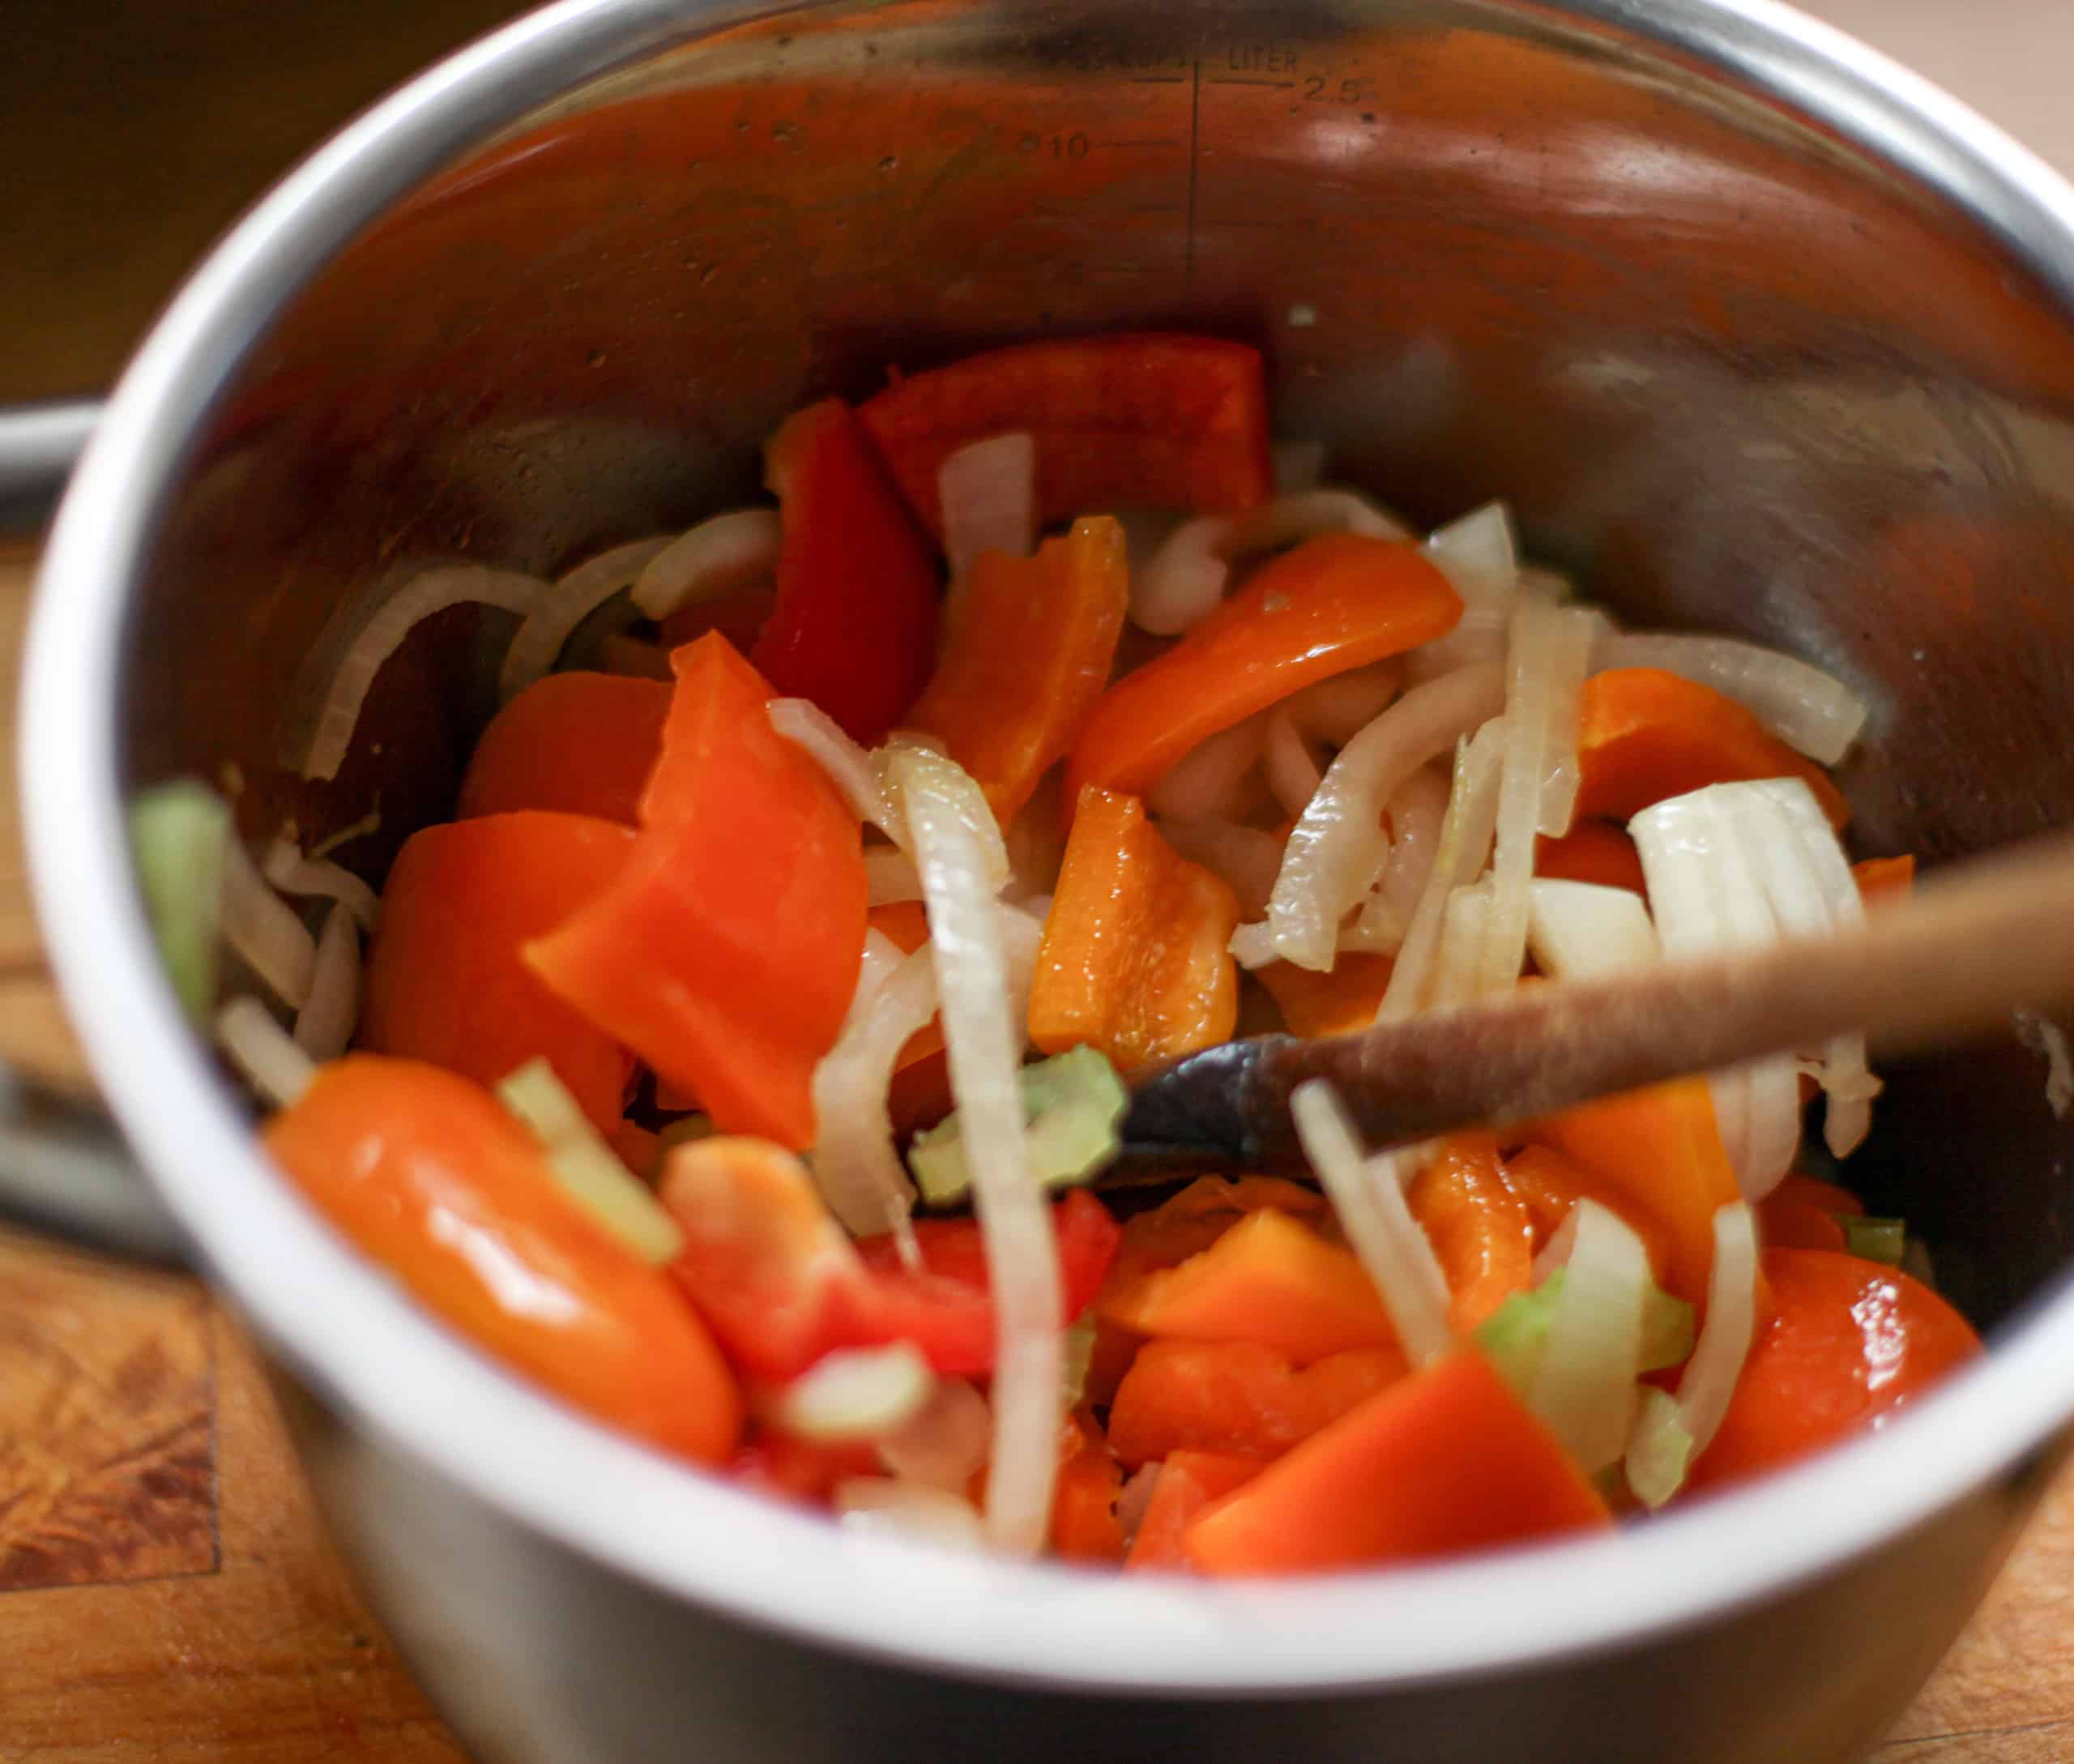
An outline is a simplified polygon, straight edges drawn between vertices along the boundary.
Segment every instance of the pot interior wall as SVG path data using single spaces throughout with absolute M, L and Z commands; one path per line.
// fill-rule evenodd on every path
M 1010 337 L 1130 327 L 1210 328 L 1267 350 L 1283 433 L 1325 438 L 1337 476 L 1362 483 L 1422 523 L 1505 495 L 1534 550 L 1636 621 L 1730 630 L 1794 649 L 1850 678 L 1874 706 L 1867 739 L 1846 769 L 1862 855 L 1912 850 L 1931 863 L 2074 819 L 2074 335 L 2067 310 L 1982 228 L 1889 164 L 1662 49 L 1519 3 L 1107 5 L 1106 0 L 899 0 L 874 6 L 821 4 L 702 30 L 511 126 L 388 213 L 296 298 L 241 365 L 170 498 L 134 619 L 124 715 L 134 771 L 241 775 L 247 831 L 332 831 L 379 808 L 380 826 L 343 853 L 376 876 L 411 827 L 444 813 L 482 703 L 482 613 L 457 609 L 424 626 L 377 683 L 362 740 L 335 781 L 304 785 L 282 768 L 317 633 L 343 597 L 431 559 L 458 556 L 551 571 L 612 542 L 682 524 L 756 489 L 758 438 L 801 400 Z M 2067 1134 L 2045 1108 L 2041 1060 L 2013 1041 L 1898 1074 L 1853 1180 L 1926 1232 L 1958 1298 L 1991 1322 L 2034 1292 L 2067 1257 Z

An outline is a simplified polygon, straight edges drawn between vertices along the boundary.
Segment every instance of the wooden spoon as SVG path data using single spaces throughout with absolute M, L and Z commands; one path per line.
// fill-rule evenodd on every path
M 1905 900 L 1878 909 L 1861 929 L 1721 957 L 1679 960 L 1602 980 L 1523 987 L 1500 997 L 1329 1040 L 1272 1035 L 1211 1048 L 1140 1075 L 1123 1125 L 1123 1151 L 1104 1181 L 1207 1170 L 1302 1172 L 1308 1168 L 1287 1113 L 1291 1091 L 1311 1078 L 1331 1081 L 1372 1147 L 1410 1143 L 1470 1125 L 1500 1127 L 1583 1100 L 1783 1051 L 1816 1047 L 1833 1035 L 1864 1029 L 1876 1049 L 1888 1054 L 1950 1044 L 2010 1026 L 2012 1009 L 2042 1009 L 2074 999 L 2074 837 L 2056 835 L 1936 873 Z

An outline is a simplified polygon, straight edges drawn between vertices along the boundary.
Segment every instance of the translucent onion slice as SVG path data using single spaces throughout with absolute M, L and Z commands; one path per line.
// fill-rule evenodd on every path
M 893 1476 L 904 1481 L 962 1493 L 986 1462 L 992 1424 L 987 1399 L 971 1382 L 943 1377 L 936 1380 L 924 1405 L 899 1428 L 877 1440 L 878 1458 Z
M 1299 966 L 1322 972 L 1332 966 L 1339 924 L 1381 875 L 1389 850 L 1383 817 L 1388 803 L 1410 776 L 1489 719 L 1503 706 L 1504 670 L 1486 664 L 1437 678 L 1408 692 L 1363 730 L 1336 756 L 1290 836 L 1270 900 L 1267 920 L 1278 955 Z
M 1026 557 L 1035 546 L 1038 528 L 1035 442 L 1028 432 L 994 435 L 966 445 L 947 456 L 939 468 L 938 481 L 945 553 L 954 581 L 962 578 L 980 552 L 991 549 L 1018 557 Z
M 333 614 L 308 654 L 291 700 L 312 707 L 288 724 L 282 745 L 285 764 L 309 779 L 335 778 L 350 745 L 365 698 L 381 668 L 419 623 L 455 605 L 476 603 L 527 617 L 554 592 L 552 584 L 539 577 L 467 563 L 437 566 L 396 583 L 384 583 L 350 598 Z
M 1390 839 L 1389 853 L 1375 888 L 1360 908 L 1357 933 L 1361 946 L 1394 955 L 1402 946 L 1435 861 L 1450 797 L 1450 779 L 1430 764 L 1415 771 L 1391 797 L 1388 810 Z
M 535 1057 L 506 1076 L 495 1088 L 498 1100 L 540 1144 L 549 1176 L 556 1184 L 599 1228 L 642 1260 L 658 1267 L 674 1258 L 685 1245 L 682 1231 L 668 1211 L 604 1140 L 544 1057 Z
M 1586 979 L 1653 965 L 1662 955 L 1654 926 L 1641 899 L 1629 890 L 1558 879 L 1534 879 L 1529 889 L 1529 946 L 1541 972 L 1556 980 Z
M 2074 1106 L 2074 1054 L 2071 1054 L 2068 1038 L 2058 1024 L 2033 1010 L 2020 1009 L 2012 1013 L 2012 1024 L 2018 1040 L 2047 1061 L 2044 1094 L 2047 1106 L 2056 1119 L 2065 1118 Z
M 1833 765 L 1844 756 L 1862 731 L 1868 715 L 1866 703 L 1841 681 L 1803 660 L 1748 642 L 1725 637 L 1660 633 L 1603 633 L 1594 651 L 1594 670 L 1640 666 L 1659 669 L 1704 684 L 1741 703 L 1780 739 L 1824 765 Z
M 292 1010 L 300 1010 L 309 1000 L 315 957 L 315 942 L 297 913 L 270 888 L 241 841 L 233 837 L 224 846 L 220 913 L 222 930 L 226 942 L 277 997 Z
M 277 1108 L 288 1108 L 298 1100 L 316 1076 L 316 1063 L 295 1042 L 264 1003 L 253 995 L 241 994 L 228 1000 L 217 1011 L 213 1022 L 216 1040 L 235 1070 L 264 1098 Z
M 1448 1352 L 1455 1343 L 1449 1318 L 1449 1296 L 1444 1272 L 1428 1240 L 1406 1201 L 1402 1185 L 1415 1155 L 1410 1151 L 1391 1151 L 1366 1158 L 1345 1108 L 1329 1082 L 1313 1078 L 1297 1087 L 1290 1098 L 1290 1113 L 1307 1158 L 1330 1199 L 1348 1240 L 1374 1283 L 1405 1353 L 1415 1366 Z
M 1150 1510 L 1162 1468 L 1160 1462 L 1144 1463 L 1126 1480 L 1116 1497 L 1116 1513 L 1125 1553 L 1130 1550 Z
M 954 1100 L 958 1109 L 992 1292 L 998 1341 L 992 1393 L 994 1424 L 986 1502 L 985 1535 L 1000 1549 L 1034 1556 L 1046 1537 L 1055 1473 L 1062 1361 L 1060 1274 L 1048 1211 L 1039 1191 L 1028 1181 L 1019 1070 L 1026 1011 L 1011 1013 L 1009 964 L 994 898 L 1007 877 L 1006 855 L 976 784 L 943 755 L 895 742 L 888 749 L 888 777 L 910 829 L 924 890 Z
M 379 920 L 379 899 L 374 890 L 359 876 L 331 860 L 306 856 L 294 839 L 282 833 L 269 844 L 261 861 L 262 873 L 275 891 L 291 896 L 330 898 L 345 907 L 362 930 L 372 933 Z
M 1245 820 L 1261 797 L 1254 776 L 1262 754 L 1265 733 L 1265 718 L 1256 715 L 1206 739 L 1188 752 L 1146 793 L 1146 805 L 1156 815 L 1185 818 L 1214 817 L 1231 820 Z
M 1430 1008 L 1440 1009 L 1470 1002 L 1487 992 L 1483 967 L 1483 953 L 1491 934 L 1495 895 L 1490 882 L 1456 887 L 1447 898 L 1425 1002 Z
M 1445 926 L 1445 914 L 1453 893 L 1482 871 L 1495 824 L 1504 736 L 1504 719 L 1494 716 L 1458 747 L 1449 804 L 1431 869 L 1401 944 L 1377 1014 L 1377 1022 L 1398 1021 L 1414 1014 L 1423 1006 Z
M 892 1478 L 848 1478 L 837 1484 L 831 1497 L 834 1507 L 846 1529 L 960 1548 L 977 1549 L 984 1540 L 981 1521 L 971 1502 L 955 1493 Z
M 1273 489 L 1278 496 L 1314 488 L 1322 477 L 1327 451 L 1324 440 L 1312 438 L 1275 441 L 1270 449 Z
M 816 1137 L 810 1161 L 816 1184 L 834 1216 L 856 1237 L 893 1232 L 905 1262 L 920 1266 L 910 1218 L 915 1194 L 896 1149 L 889 1103 L 890 1085 L 902 1048 L 937 1014 L 938 1000 L 933 950 L 927 945 L 903 959 L 894 950 L 894 964 L 883 978 L 864 977 L 838 1040 L 812 1074 L 811 1092 L 816 1113 Z M 893 948 L 881 933 L 871 936 Z
M 779 512 L 771 508 L 749 508 L 717 515 L 698 524 L 657 551 L 640 570 L 632 587 L 632 601 L 647 618 L 660 621 L 682 607 L 712 599 L 771 574 L 776 566 L 782 537 Z
M 1278 708 L 1267 714 L 1263 741 L 1263 766 L 1269 788 L 1286 816 L 1300 816 L 1322 780 L 1322 772 L 1300 729 L 1285 710 Z
M 527 614 L 506 653 L 499 679 L 500 699 L 506 702 L 549 672 L 572 634 L 604 603 L 633 584 L 643 568 L 672 543 L 667 536 L 652 536 L 610 549 L 560 577 Z
M 780 735 L 804 748 L 826 771 L 844 799 L 861 819 L 876 826 L 904 852 L 909 842 L 904 819 L 885 784 L 877 758 L 856 742 L 818 707 L 804 698 L 780 698 L 771 700 L 767 710 L 773 726 Z
M 1680 1419 L 1695 1459 L 1710 1445 L 1725 1416 L 1754 1339 L 1759 1257 L 1754 1216 L 1748 1205 L 1738 1202 L 1720 1208 L 1713 1220 L 1714 1254 L 1709 1279 L 1708 1307 L 1695 1347 L 1678 1389 Z
M 1503 502 L 1491 502 L 1430 533 L 1426 545 L 1433 560 L 1448 576 L 1464 604 L 1463 616 L 1453 631 L 1413 652 L 1407 659 L 1408 677 L 1416 681 L 1502 656 L 1520 574 L 1517 541 L 1510 512 Z
M 1537 825 L 1538 832 L 1559 838 L 1570 831 L 1581 782 L 1579 747 L 1581 695 L 1602 623 L 1592 609 L 1563 606 L 1547 621 L 1548 651 L 1540 662 L 1546 676 L 1544 771 Z
M 1654 1386 L 1641 1386 L 1640 1404 L 1623 1463 L 1627 1481 L 1635 1497 L 1653 1510 L 1666 1503 L 1682 1485 L 1692 1456 L 1691 1437 L 1685 1431 L 1676 1397 Z
M 1304 734 L 1336 748 L 1343 745 L 1394 701 L 1402 687 L 1404 672 L 1402 658 L 1394 656 L 1326 677 L 1290 695 L 1279 705 Z
M 1547 1339 L 1526 1394 L 1528 1403 L 1590 1473 L 1618 1462 L 1626 1448 L 1637 1402 L 1637 1381 L 1641 1370 L 1645 1305 L 1652 1282 L 1649 1255 L 1640 1237 L 1620 1217 L 1594 1200 L 1579 1200 L 1564 1223 L 1570 1234 L 1562 1287 L 1552 1309 Z
M 1214 816 L 1155 817 L 1155 826 L 1171 846 L 1184 856 L 1214 872 L 1231 888 L 1245 916 L 1256 917 L 1265 912 L 1282 858 L 1282 844 L 1270 833 Z
M 1244 518 L 1231 531 L 1223 549 L 1225 556 L 1236 557 L 1288 547 L 1325 533 L 1346 532 L 1384 540 L 1402 540 L 1412 536 L 1408 527 L 1370 499 L 1349 489 L 1321 486 L 1278 496 Z
M 335 903 L 327 913 L 317 940 L 309 997 L 295 1018 L 292 1038 L 313 1059 L 321 1062 L 343 1056 L 350 1044 L 360 1015 L 361 966 L 358 933 L 352 915 L 343 904 Z
M 873 847 L 864 852 L 870 905 L 877 906 L 920 900 L 922 897 L 920 878 L 910 856 L 894 847 Z
M 1227 549 L 1236 526 L 1231 518 L 1212 515 L 1190 519 L 1174 529 L 1139 570 L 1133 570 L 1130 583 L 1129 613 L 1132 624 L 1155 636 L 1181 635 L 1210 614 L 1220 602 L 1231 575 Z
M 926 1359 L 911 1343 L 901 1342 L 885 1346 L 832 1351 L 781 1388 L 770 1404 L 769 1420 L 783 1433 L 821 1443 L 867 1442 L 893 1436 L 915 1418 L 929 1400 L 936 1379 Z

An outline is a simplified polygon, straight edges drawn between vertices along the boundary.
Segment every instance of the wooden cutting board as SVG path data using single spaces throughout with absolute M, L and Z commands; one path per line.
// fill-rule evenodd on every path
M 464 1758 L 358 1598 L 313 1508 L 249 1342 L 228 1311 L 196 1279 L 112 1262 L 0 1227 L 0 1764 L 308 1764 L 315 1760 L 425 1764 Z M 2049 1496 L 2044 1512 L 1955 1652 L 1876 1755 L 1876 1764 L 2042 1764 L 2074 1757 L 2074 1473 Z M 84 1087 L 86 1070 L 63 1025 L 36 943 L 15 825 L 12 677 L 28 593 L 29 553 L 0 540 L 0 1058 Z

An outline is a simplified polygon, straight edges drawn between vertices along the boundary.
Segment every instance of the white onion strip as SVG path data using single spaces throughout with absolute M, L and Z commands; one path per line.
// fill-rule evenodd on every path
M 1679 634 L 1607 632 L 1594 650 L 1593 670 L 1636 667 L 1658 668 L 1705 685 L 1739 703 L 1780 739 L 1824 765 L 1833 765 L 1843 757 L 1862 731 L 1867 717 L 1867 704 L 1841 681 L 1803 660 L 1750 643 L 1724 637 Z
M 821 765 L 850 807 L 863 820 L 875 825 L 904 852 L 909 846 L 905 819 L 883 780 L 877 759 L 851 739 L 827 714 L 807 698 L 779 698 L 770 701 L 767 712 L 776 733 L 800 746 Z
M 770 574 L 776 568 L 782 536 L 779 514 L 775 509 L 757 507 L 726 512 L 700 523 L 656 552 L 641 569 L 632 587 L 632 602 L 647 618 L 660 621 L 684 605 L 710 600 Z
M 308 653 L 290 700 L 314 707 L 290 722 L 281 744 L 285 763 L 308 779 L 335 778 L 349 748 L 366 695 L 381 668 L 419 623 L 455 605 L 473 603 L 527 616 L 554 592 L 552 584 L 540 577 L 469 564 L 437 566 L 395 584 L 379 584 L 349 599 L 334 613 Z
M 1436 856 L 1451 793 L 1450 779 L 1430 764 L 1413 772 L 1390 799 L 1388 810 L 1390 838 L 1389 852 L 1375 888 L 1361 906 L 1355 935 L 1360 946 L 1395 955 L 1403 944 Z M 1342 931 L 1342 946 L 1349 941 Z
M 1267 714 L 1263 744 L 1263 766 L 1269 788 L 1283 813 L 1292 817 L 1301 815 L 1321 781 L 1322 773 L 1300 729 L 1285 710 L 1277 708 Z
M 1681 1422 L 1692 1442 L 1691 1453 L 1695 1459 L 1710 1445 L 1725 1416 L 1754 1339 L 1756 1318 L 1756 1285 L 1760 1262 L 1754 1216 L 1748 1203 L 1736 1202 L 1719 1208 L 1713 1219 L 1714 1254 L 1709 1278 L 1707 1313 L 1677 1391 Z
M 1339 923 L 1381 873 L 1389 847 L 1382 819 L 1388 803 L 1410 776 L 1493 715 L 1503 705 L 1504 686 L 1503 668 L 1487 663 L 1433 680 L 1407 693 L 1359 733 L 1334 758 L 1291 835 L 1270 903 L 1267 920 L 1277 954 L 1300 967 L 1323 972 L 1333 965 Z
M 280 1024 L 267 1006 L 256 997 L 248 994 L 233 997 L 219 1009 L 213 1021 L 216 1040 L 234 1068 L 267 1100 L 280 1108 L 292 1106 L 307 1089 L 316 1074 L 316 1064 Z
M 331 860 L 306 856 L 294 839 L 282 833 L 270 844 L 260 862 L 262 876 L 279 892 L 290 895 L 327 897 L 344 906 L 363 931 L 372 933 L 378 922 L 380 901 L 374 890 L 360 877 Z
M 652 536 L 612 548 L 561 576 L 527 615 L 506 651 L 500 673 L 499 699 L 506 702 L 549 673 L 571 634 L 603 604 L 633 584 L 642 568 L 671 543 L 666 536 Z
M 1155 826 L 1164 839 L 1183 856 L 1210 869 L 1231 888 L 1244 914 L 1254 917 L 1264 912 L 1282 860 L 1282 844 L 1270 833 L 1215 816 L 1155 818 Z
M 1590 1474 L 1620 1460 L 1627 1443 L 1637 1401 L 1637 1381 L 1641 1370 L 1645 1301 L 1652 1281 L 1650 1263 L 1643 1242 L 1630 1226 L 1607 1208 L 1587 1198 L 1575 1204 L 1563 1228 L 1570 1238 L 1564 1260 L 1565 1279 L 1552 1310 L 1545 1346 L 1526 1394 L 1529 1403 Z
M 962 579 L 981 551 L 997 551 L 1014 557 L 1026 557 L 1035 545 L 1038 529 L 1035 442 L 1027 431 L 994 435 L 968 444 L 948 455 L 939 468 L 938 484 L 945 553 L 954 582 Z
M 922 899 L 921 880 L 911 856 L 895 847 L 872 847 L 864 854 L 869 902 L 874 907 Z
M 320 1062 L 340 1057 L 350 1044 L 359 1018 L 361 967 L 358 933 L 352 916 L 344 905 L 335 903 L 326 916 L 316 944 L 309 996 L 295 1019 L 292 1039 L 310 1057 Z
M 1333 1203 L 1340 1224 L 1378 1293 L 1404 1352 L 1415 1367 L 1427 1363 L 1454 1347 L 1446 1279 L 1429 1241 L 1404 1198 L 1403 1182 L 1415 1154 L 1406 1150 L 1366 1156 L 1339 1097 L 1326 1080 L 1312 1078 L 1297 1087 L 1290 1097 L 1290 1112 L 1305 1155 Z
M 1285 548 L 1324 534 L 1345 532 L 1383 540 L 1403 540 L 1411 536 L 1410 529 L 1368 498 L 1351 489 L 1340 487 L 1316 487 L 1279 495 L 1246 516 L 1232 531 L 1223 550 L 1226 556 L 1235 557 Z
M 1129 617 L 1139 629 L 1155 636 L 1181 635 L 1209 615 L 1220 602 L 1231 574 L 1226 549 L 1236 525 L 1230 517 L 1206 515 L 1181 523 L 1161 542 L 1141 569 L 1133 569 L 1129 585 Z
M 1404 671 L 1402 656 L 1393 656 L 1325 677 L 1287 697 L 1278 707 L 1304 735 L 1337 748 L 1343 745 L 1394 701 L 1402 687 Z
M 1442 1009 L 1472 1002 L 1486 993 L 1483 963 L 1487 944 L 1491 937 L 1495 895 L 1491 882 L 1457 887 L 1447 896 L 1425 1000 L 1428 1008 Z
M 924 885 L 950 1075 L 992 1285 L 996 1330 L 992 1440 L 984 1523 L 988 1541 L 1017 1555 L 1035 1555 L 1047 1535 L 1055 1471 L 1063 1361 L 1061 1277 L 1048 1211 L 1038 1186 L 1029 1181 L 1019 1066 L 1024 1033 L 1008 1008 L 1011 979 L 995 896 L 1006 878 L 1006 857 L 986 807 L 970 776 L 941 754 L 896 743 L 888 751 L 889 781 L 904 812 Z
M 1560 837 L 1570 831 L 1581 780 L 1579 749 L 1581 695 L 1599 631 L 1600 620 L 1592 609 L 1561 606 L 1546 621 L 1548 652 L 1540 663 L 1546 675 L 1544 770 L 1536 830 L 1551 837 Z
M 866 1442 L 894 1434 L 910 1422 L 928 1403 L 935 1380 L 927 1360 L 911 1342 L 902 1341 L 885 1346 L 832 1351 L 779 1390 L 770 1406 L 770 1420 L 783 1431 L 800 1438 L 823 1442 Z
M 987 1459 L 992 1419 L 985 1397 L 968 1380 L 941 1377 L 936 1381 L 926 1403 L 898 1429 L 877 1442 L 880 1461 L 896 1478 L 962 1494 Z
M 1589 979 L 1655 964 L 1661 955 L 1653 924 L 1641 898 L 1629 890 L 1560 879 L 1534 879 L 1530 886 L 1529 946 L 1543 974 L 1557 980 Z
M 810 1086 L 816 1118 L 815 1143 L 810 1160 L 814 1180 L 831 1212 L 853 1236 L 864 1237 L 890 1231 L 909 1267 L 920 1265 L 911 1219 L 915 1191 L 896 1151 L 889 1105 L 890 1087 L 903 1046 L 937 1013 L 937 993 L 933 954 L 927 946 L 903 958 L 880 932 L 868 936 L 884 946 L 894 962 L 890 972 L 864 977 L 836 1043 L 815 1066 Z
M 1234 820 L 1246 819 L 1258 793 L 1253 776 L 1261 757 L 1265 729 L 1265 717 L 1256 715 L 1206 738 L 1177 762 L 1146 793 L 1146 806 L 1154 814 L 1188 818 L 1210 816 Z
M 227 841 L 223 873 L 220 925 L 224 940 L 277 998 L 292 1010 L 301 1010 L 309 1001 L 315 958 L 315 942 L 298 914 L 269 886 L 241 839 Z

